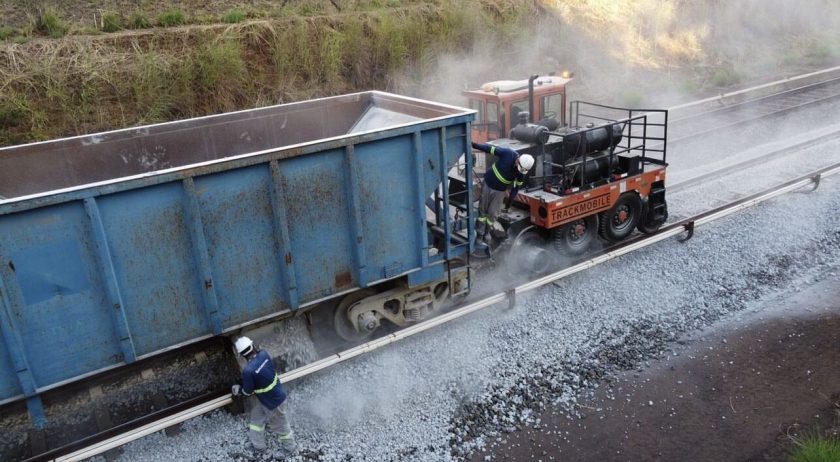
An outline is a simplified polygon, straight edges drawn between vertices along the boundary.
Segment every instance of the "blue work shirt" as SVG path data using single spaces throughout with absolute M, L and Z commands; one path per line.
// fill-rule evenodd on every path
M 269 409 L 273 409 L 283 403 L 286 398 L 286 394 L 282 388 L 279 378 L 275 370 L 271 359 L 267 352 L 263 350 L 259 350 L 255 356 L 249 361 L 243 370 L 242 375 L 242 391 L 244 395 L 251 395 L 256 393 L 260 403 Z
M 497 159 L 485 173 L 484 180 L 485 184 L 495 191 L 504 191 L 511 187 L 510 199 L 512 200 L 516 197 L 519 187 L 524 184 L 524 175 L 517 170 L 515 162 L 519 155 L 515 150 L 508 148 L 479 143 L 472 143 L 473 148 L 495 155 Z

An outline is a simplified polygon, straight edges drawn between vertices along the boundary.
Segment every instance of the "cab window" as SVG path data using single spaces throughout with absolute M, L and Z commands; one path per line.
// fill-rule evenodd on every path
M 488 130 L 497 134 L 500 132 L 499 121 L 499 108 L 498 103 L 494 102 L 487 102 L 486 107 L 486 117 L 485 121 L 488 127 Z
M 540 119 L 551 118 L 557 118 L 559 121 L 564 112 L 563 105 L 563 94 L 555 94 L 553 95 L 549 95 L 542 98 Z
M 477 111 L 476 117 L 475 124 L 480 124 L 484 123 L 483 101 L 478 99 L 469 99 L 469 108 Z
M 511 103 L 510 116 L 510 122 L 511 128 L 519 124 L 519 118 L 518 114 L 521 112 L 530 112 L 530 105 L 528 100 L 523 100 L 515 102 Z

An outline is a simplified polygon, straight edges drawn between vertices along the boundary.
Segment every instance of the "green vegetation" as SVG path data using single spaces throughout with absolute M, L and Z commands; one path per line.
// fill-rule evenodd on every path
M 201 115 L 374 88 L 389 89 L 393 74 L 404 71 L 416 79 L 424 79 L 423 73 L 434 69 L 436 56 L 444 52 L 467 50 L 489 27 L 495 31 L 488 39 L 504 44 L 521 27 L 493 26 L 498 21 L 507 21 L 495 9 L 486 14 L 455 0 L 445 6 L 422 4 L 418 7 L 374 10 L 331 16 L 295 16 L 285 19 L 241 21 L 245 11 L 228 11 L 231 23 L 217 27 L 173 29 L 138 35 L 113 34 L 106 40 L 81 41 L 69 39 L 41 41 L 37 47 L 6 48 L 7 59 L 0 66 L 5 93 L 0 98 L 0 144 L 13 144 Z M 139 12 L 129 15 L 105 15 L 99 25 L 102 31 L 151 27 L 147 18 Z M 172 10 L 156 18 L 161 26 L 174 26 L 188 21 L 183 12 Z M 30 59 L 28 54 L 38 52 L 39 59 Z
M 312 3 L 302 2 L 296 9 L 295 14 L 302 16 L 322 15 L 327 13 L 325 5 L 317 3 Z
M 135 29 L 143 29 L 152 27 L 151 21 L 144 15 L 140 13 L 133 13 L 129 18 L 127 25 L 128 28 Z
M 124 29 L 122 17 L 118 15 L 109 13 L 104 15 L 102 21 L 102 30 L 109 33 L 116 32 L 120 30 Z
M 520 59 L 510 51 L 522 48 L 523 43 L 538 37 L 544 42 L 525 55 L 545 56 L 540 65 L 566 60 L 563 36 L 592 32 L 591 41 L 609 43 L 611 39 L 594 35 L 610 29 L 620 36 L 638 34 L 639 50 L 634 54 L 622 48 L 634 65 L 666 66 L 677 74 L 684 69 L 701 69 L 675 84 L 691 91 L 708 91 L 713 87 L 727 87 L 741 81 L 746 67 L 738 57 L 703 52 L 702 34 L 675 35 L 665 42 L 642 37 L 645 27 L 636 27 L 628 32 L 618 26 L 628 21 L 624 14 L 612 18 L 615 8 L 597 9 L 583 1 L 569 1 L 570 9 L 553 9 L 545 3 L 526 0 L 355 0 L 349 3 L 332 0 L 297 0 L 293 2 L 253 2 L 237 8 L 235 2 L 119 0 L 95 25 L 91 20 L 92 3 L 77 4 L 81 11 L 74 11 L 68 2 L 51 2 L 63 10 L 37 10 L 47 0 L 13 0 L 22 7 L 6 12 L 18 15 L 0 30 L 4 57 L 0 65 L 0 144 L 20 143 L 252 107 L 370 89 L 394 90 L 420 94 L 430 88 L 459 86 L 465 82 L 445 82 L 440 72 L 444 55 L 465 56 L 502 63 L 471 71 L 515 78 L 511 64 Z M 831 40 L 821 40 L 822 48 L 809 43 L 811 58 L 800 52 L 797 59 L 827 59 L 838 54 Z M 646 93 L 630 90 L 623 93 L 621 104 L 636 105 Z M 636 8 L 634 0 L 621 0 L 641 17 L 659 5 L 653 0 L 644 1 L 650 8 Z M 143 33 L 125 33 L 124 29 L 153 29 Z M 104 34 L 100 37 L 77 38 L 82 34 Z M 583 28 L 594 19 L 601 26 Z M 563 30 L 568 23 L 582 27 Z M 620 40 L 629 47 L 638 41 Z M 791 50 L 804 49 L 791 43 Z
M 175 75 L 182 73 L 177 60 L 167 60 L 165 56 L 153 50 L 139 54 L 136 61 L 130 71 L 128 84 L 131 93 L 127 98 L 129 106 L 135 108 L 138 124 L 146 124 L 166 121 L 176 116 L 176 103 L 184 89 L 179 87 Z
M 62 37 L 67 34 L 69 28 L 58 15 L 55 11 L 47 7 L 46 9 L 40 10 L 34 20 L 32 27 L 34 32 L 40 35 L 48 36 L 54 38 Z
M 829 62 L 832 57 L 836 55 L 836 51 L 830 44 L 823 42 L 816 43 L 809 47 L 805 56 L 806 60 L 809 64 L 815 64 L 820 65 L 824 63 Z
M 14 28 L 6 26 L 0 26 L 0 40 L 6 40 L 15 36 L 19 35 L 18 31 Z
M 4 129 L 4 130 L 22 124 L 24 117 L 24 113 L 20 108 L 8 101 L 0 102 L 0 128 Z
M 193 60 L 191 71 L 192 75 L 193 91 L 199 100 L 199 106 L 204 105 L 203 101 L 210 101 L 206 110 L 216 110 L 221 109 L 227 111 L 235 109 L 241 103 L 245 96 L 245 91 L 248 87 L 248 74 L 239 43 L 231 40 L 226 40 L 208 44 L 200 48 Z
M 245 18 L 245 13 L 239 9 L 235 8 L 228 11 L 222 20 L 226 23 L 232 24 L 242 22 Z
M 170 10 L 158 16 L 158 25 L 165 27 L 171 27 L 178 26 L 186 24 L 186 17 L 182 11 L 178 10 Z
M 643 102 L 643 96 L 640 92 L 632 90 L 627 90 L 621 94 L 619 98 L 620 104 L 625 107 L 636 108 L 641 107 Z
M 743 79 L 736 71 L 729 67 L 723 67 L 725 68 L 720 68 L 714 71 L 711 77 L 711 84 L 716 87 L 727 87 L 738 83 Z
M 831 435 L 824 437 L 814 434 L 795 439 L 795 447 L 791 452 L 788 459 L 789 462 L 835 462 L 840 461 L 840 436 L 836 435 Z

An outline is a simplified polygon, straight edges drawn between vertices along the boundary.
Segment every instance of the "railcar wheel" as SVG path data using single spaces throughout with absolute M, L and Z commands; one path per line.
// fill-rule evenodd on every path
M 530 226 L 519 233 L 516 237 L 510 249 L 510 257 L 514 263 L 514 268 L 519 271 L 528 274 L 538 274 L 547 271 L 552 262 L 552 254 L 544 248 L 545 243 L 545 239 L 539 234 L 534 226 Z
M 561 226 L 553 230 L 552 235 L 555 247 L 566 254 L 575 256 L 583 254 L 587 251 L 598 232 L 598 223 L 596 215 L 592 215 Z
M 349 312 L 354 307 L 363 299 L 375 294 L 375 291 L 369 289 L 354 292 L 344 297 L 335 309 L 334 316 L 334 325 L 336 333 L 343 339 L 349 342 L 360 342 L 369 338 L 375 331 L 379 325 L 378 321 L 374 322 L 370 322 L 362 325 L 362 320 L 357 321 L 360 325 L 360 330 L 356 329 L 349 319 Z
M 603 238 L 611 242 L 618 242 L 628 237 L 633 231 L 640 219 L 642 206 L 640 197 L 634 192 L 628 192 L 621 195 L 614 205 L 609 211 L 599 214 L 600 228 L 600 233 Z

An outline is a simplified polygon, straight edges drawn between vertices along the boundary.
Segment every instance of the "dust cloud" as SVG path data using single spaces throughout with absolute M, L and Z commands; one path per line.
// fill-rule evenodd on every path
M 432 71 L 419 73 L 412 69 L 397 79 L 397 92 L 452 104 L 464 104 L 460 92 L 466 88 L 475 88 L 484 82 L 505 79 L 525 79 L 530 75 L 569 70 L 577 74 L 569 89 L 570 99 L 585 99 L 616 105 L 661 107 L 700 93 L 716 94 L 725 88 L 751 80 L 768 81 L 831 65 L 840 54 L 840 3 L 824 0 L 745 0 L 736 2 L 716 0 L 690 2 L 683 0 L 543 0 L 540 17 L 527 19 L 528 25 L 514 41 L 500 42 L 497 31 L 486 30 L 476 38 L 470 52 L 439 55 Z

